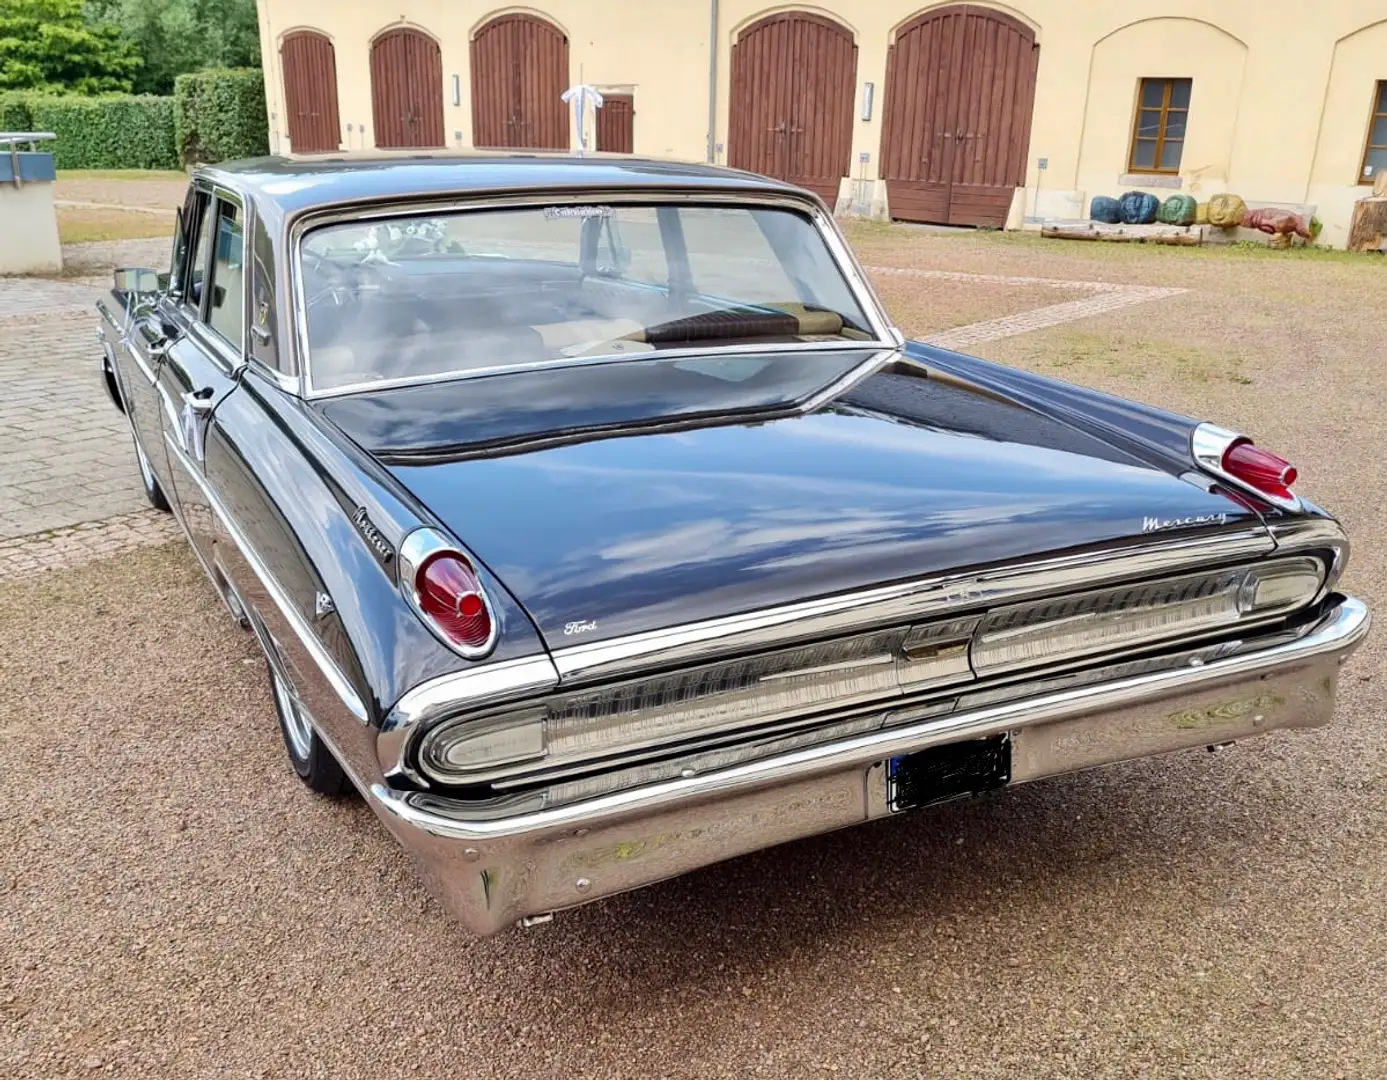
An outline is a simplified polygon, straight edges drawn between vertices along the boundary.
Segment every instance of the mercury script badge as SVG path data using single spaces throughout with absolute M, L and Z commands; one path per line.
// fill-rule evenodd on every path
M 1164 519 L 1156 517 L 1143 517 L 1142 533 L 1194 526 L 1209 525 L 1221 525 L 1227 522 L 1227 514 L 1223 512 L 1214 514 L 1198 515 L 1176 518 Z

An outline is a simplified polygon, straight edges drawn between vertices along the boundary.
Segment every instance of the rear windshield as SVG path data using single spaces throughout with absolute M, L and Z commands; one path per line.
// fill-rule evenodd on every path
M 817 227 L 804 214 L 777 208 L 684 205 L 567 205 L 485 210 L 340 223 L 313 230 L 302 241 L 301 260 L 311 382 L 318 390 L 497 369 L 596 355 L 642 355 L 666 349 L 862 341 L 872 339 L 869 323 Z

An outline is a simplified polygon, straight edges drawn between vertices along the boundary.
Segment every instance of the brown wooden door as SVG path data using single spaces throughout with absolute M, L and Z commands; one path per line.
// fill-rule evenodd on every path
M 602 107 L 597 110 L 597 133 L 596 150 L 624 153 L 633 153 L 633 128 L 634 112 L 632 95 L 604 94 Z
M 568 87 L 569 49 L 568 40 L 555 25 L 530 14 L 506 14 L 492 20 L 476 32 L 471 44 L 473 144 L 479 147 L 506 147 L 540 149 L 568 149 L 569 145 L 569 108 L 560 98 Z
M 286 120 L 291 150 L 296 153 L 318 153 L 339 150 L 341 143 L 341 129 L 339 120 L 334 46 L 324 34 L 304 30 L 290 33 L 281 41 L 280 56 L 285 93 Z
M 881 161 L 891 217 L 911 221 L 996 227 L 1004 226 L 1015 188 L 1024 182 L 1038 54 L 1033 31 L 1014 18 L 991 9 L 972 5 L 956 5 L 926 12 L 902 26 L 888 52 Z
M 837 198 L 840 179 L 850 173 L 857 50 L 849 30 L 827 18 L 801 11 L 787 11 L 754 22 L 740 34 L 732 50 L 728 161 L 731 166 L 779 178 L 813 190 L 832 208 Z
M 402 27 L 387 32 L 376 38 L 371 47 L 371 82 L 375 146 L 382 148 L 439 147 L 445 145 L 441 53 L 438 43 L 421 31 Z

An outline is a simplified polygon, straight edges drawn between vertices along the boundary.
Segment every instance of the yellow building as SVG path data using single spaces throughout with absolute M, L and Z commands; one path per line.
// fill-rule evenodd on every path
M 767 7 L 755 0 L 544 0 L 544 8 L 495 7 L 482 0 L 258 0 L 273 150 L 298 154 L 427 146 L 566 148 L 588 148 L 725 163 L 783 177 L 816 190 L 841 213 L 999 227 L 1086 216 L 1090 198 L 1139 188 L 1156 194 L 1236 192 L 1250 203 L 1310 210 L 1324 222 L 1320 242 L 1343 247 L 1354 201 L 1368 193 L 1374 173 L 1387 168 L 1387 4 L 1382 0 L 1325 0 L 1313 6 L 1251 0 L 1017 0 L 1017 6 L 883 0 Z M 590 85 L 603 96 L 564 103 L 565 90 Z

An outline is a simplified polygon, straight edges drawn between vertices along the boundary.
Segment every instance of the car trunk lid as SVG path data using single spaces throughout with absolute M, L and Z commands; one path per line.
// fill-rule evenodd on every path
M 877 374 L 807 412 L 782 394 L 756 397 L 745 380 L 728 379 L 729 399 L 679 411 L 658 393 L 645 398 L 613 381 L 605 404 L 592 395 L 594 368 L 584 374 L 549 371 L 329 399 L 320 406 L 329 419 L 371 452 L 501 580 L 530 614 L 550 648 L 601 640 L 953 571 L 1132 543 L 1153 533 L 1260 529 L 1260 518 L 1243 504 L 1178 474 L 1178 465 L 1143 460 L 1042 414 L 984 393 L 901 374 Z M 609 365 L 616 379 L 638 378 L 640 365 Z

